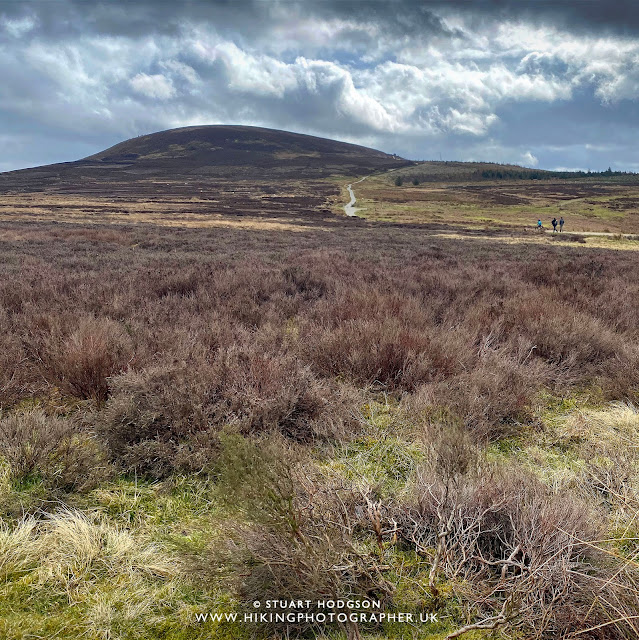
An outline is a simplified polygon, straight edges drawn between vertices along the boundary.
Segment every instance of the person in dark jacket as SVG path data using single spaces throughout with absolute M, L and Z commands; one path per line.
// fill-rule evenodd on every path
M 565 222 L 562 215 L 559 221 L 559 227 L 560 227 L 559 231 L 561 232 L 563 231 L 563 227 Z
M 557 226 L 558 222 L 556 218 L 553 218 L 551 222 L 553 226 L 553 232 L 556 233 L 557 231 Z

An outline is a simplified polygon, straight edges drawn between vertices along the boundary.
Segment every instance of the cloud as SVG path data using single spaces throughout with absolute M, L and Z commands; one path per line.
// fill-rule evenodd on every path
M 156 98 L 162 100 L 166 100 L 174 96 L 176 92 L 171 80 L 160 74 L 149 75 L 145 73 L 139 73 L 130 80 L 131 87 L 138 93 L 149 98 Z
M 4 30 L 8 35 L 14 38 L 22 38 L 36 27 L 36 19 L 31 15 L 24 15 L 13 19 L 4 16 L 0 16 L 0 29 Z
M 262 55 L 253 55 L 241 49 L 231 42 L 222 42 L 210 48 L 200 43 L 195 44 L 196 51 L 201 52 L 203 58 L 212 64 L 220 61 L 226 70 L 228 87 L 234 91 L 242 91 L 255 95 L 265 95 L 283 97 L 285 93 L 296 85 L 295 75 L 291 66 L 270 56 Z
M 585 165 L 605 160 L 604 144 L 613 145 L 619 161 L 633 161 L 639 94 L 639 10 L 622 0 L 602 11 L 590 3 L 567 3 L 460 1 L 418 3 L 407 0 L 362 1 L 246 0 L 175 4 L 150 2 L 60 0 L 56 3 L 28 2 L 0 4 L 0 136 L 15 130 L 38 132 L 43 144 L 34 146 L 32 161 L 11 146 L 16 161 L 37 164 L 36 153 L 46 156 L 66 138 L 68 150 L 95 144 L 94 151 L 131 136 L 176 126 L 224 122 L 268 126 L 350 140 L 420 159 L 441 151 L 450 159 L 478 157 L 527 164 Z
M 161 62 L 161 66 L 165 69 L 173 73 L 175 76 L 184 80 L 191 85 L 201 85 L 201 79 L 195 70 L 190 66 L 175 60 L 168 59 Z

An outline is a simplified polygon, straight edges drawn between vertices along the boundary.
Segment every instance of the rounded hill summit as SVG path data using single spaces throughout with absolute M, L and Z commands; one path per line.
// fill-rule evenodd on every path
M 336 174 L 355 174 L 404 166 L 408 161 L 380 151 L 357 145 L 308 135 L 264 128 L 245 126 L 211 125 L 173 129 L 130 139 L 82 160 L 82 164 L 129 168 L 149 171 L 194 174 L 217 173 L 227 168 L 234 172 L 245 173 L 253 171 L 260 173 L 271 171 L 285 174 L 289 177 L 306 177 Z

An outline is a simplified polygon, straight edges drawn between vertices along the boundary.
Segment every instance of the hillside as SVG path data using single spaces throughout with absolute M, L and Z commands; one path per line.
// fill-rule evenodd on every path
M 583 181 L 604 180 L 618 184 L 637 184 L 639 177 L 637 173 L 607 170 L 599 172 L 569 171 L 554 171 L 493 162 L 451 161 L 422 161 L 403 168 L 401 172 L 387 176 L 387 181 L 394 182 L 399 174 L 405 182 L 446 182 L 517 181 L 522 180 L 529 181 L 576 180 Z
M 159 132 L 127 140 L 101 152 L 75 162 L 56 164 L 0 174 L 0 190 L 38 190 L 42 188 L 82 193 L 99 191 L 107 183 L 110 187 L 124 184 L 128 188 L 148 184 L 149 180 L 175 181 L 216 179 L 233 180 L 267 180 L 271 181 L 322 178 L 338 175 L 358 175 L 412 165 L 412 162 L 369 148 L 317 137 L 257 127 L 214 125 L 182 128 Z
M 378 169 L 393 168 L 407 164 L 407 162 L 377 150 L 333 140 L 289 132 L 255 127 L 215 125 L 174 129 L 137 137 L 123 142 L 85 159 L 103 164 L 118 164 L 154 166 L 159 168 L 177 164 L 186 172 L 220 166 L 273 168 L 314 169 L 322 170 L 333 167 L 352 167 L 358 169 Z

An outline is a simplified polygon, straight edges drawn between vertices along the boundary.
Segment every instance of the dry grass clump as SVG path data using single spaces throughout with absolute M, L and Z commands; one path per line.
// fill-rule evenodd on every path
M 127 531 L 101 521 L 94 522 L 79 511 L 62 511 L 39 519 L 28 517 L 13 526 L 2 523 L 0 530 L 0 564 L 3 580 L 16 579 L 28 571 L 35 572 L 39 581 L 57 586 L 71 597 L 73 591 L 93 588 L 95 580 L 114 578 L 118 576 L 135 574 L 160 577 L 169 577 L 177 574 L 178 566 L 175 560 L 169 558 L 158 544 L 140 540 Z
M 41 557 L 38 571 L 44 579 L 59 582 L 67 589 L 71 586 L 81 587 L 83 581 L 89 582 L 97 577 L 111 578 L 121 574 L 125 575 L 136 574 L 166 578 L 176 574 L 178 567 L 176 561 L 167 557 L 159 544 L 140 540 L 127 531 L 105 522 L 93 522 L 84 514 L 73 510 L 55 514 L 39 525 L 39 537 L 33 541 L 34 549 L 39 550 Z
M 85 491 L 94 487 L 101 481 L 107 478 L 110 473 L 104 450 L 93 434 L 79 427 L 76 420 L 60 417 L 46 415 L 40 408 L 0 417 L 0 456 L 9 464 L 9 479 L 14 482 L 39 479 L 51 490 L 74 491 Z
M 28 516 L 12 526 L 0 522 L 0 599 L 3 604 L 2 631 L 11 638 L 52 633 L 61 637 L 151 637 L 160 631 L 152 627 L 167 625 L 169 612 L 179 605 L 180 563 L 160 544 L 116 526 L 105 520 L 91 518 L 77 511 L 65 510 L 36 519 Z M 44 621 L 40 612 L 47 613 Z

